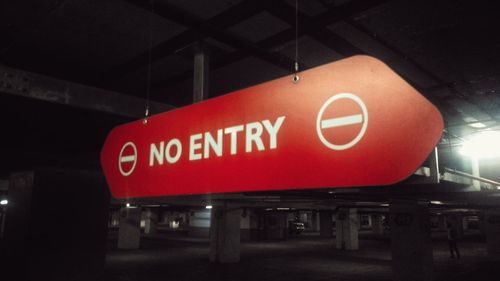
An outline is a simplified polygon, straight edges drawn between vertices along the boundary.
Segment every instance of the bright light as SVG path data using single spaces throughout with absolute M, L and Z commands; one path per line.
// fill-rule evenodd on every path
M 4 199 L 0 201 L 0 205 L 7 205 L 8 204 L 8 200 L 6 199 Z
M 488 127 L 483 123 L 479 122 L 476 118 L 472 117 L 468 116 L 470 117 L 466 117 L 463 119 L 464 121 L 470 123 L 468 124 L 470 127 L 477 128 L 483 128 Z
M 476 135 L 468 141 L 464 143 L 460 151 L 460 153 L 466 156 L 474 157 L 479 158 L 489 158 L 500 157 L 500 133 L 495 131 L 487 131 Z
M 212 205 L 208 205 L 204 208 L 208 209 L 212 209 L 213 208 Z
M 480 122 L 476 122 L 478 123 L 473 123 L 467 124 L 471 127 L 476 128 L 483 128 L 487 127 L 486 125 Z
M 131 204 L 130 206 L 130 203 L 126 203 L 126 207 L 129 208 L 130 208 Z
M 439 205 L 444 204 L 440 201 L 431 201 L 431 204 Z

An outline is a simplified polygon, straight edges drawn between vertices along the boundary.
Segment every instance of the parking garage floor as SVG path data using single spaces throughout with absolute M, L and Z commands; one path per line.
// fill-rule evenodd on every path
M 283 281 L 288 280 L 391 280 L 391 260 L 389 239 L 375 239 L 366 235 L 360 239 L 360 251 L 344 251 L 335 249 L 334 238 L 327 239 L 321 238 L 316 234 L 306 234 L 283 241 L 242 242 L 241 261 L 236 264 L 213 264 L 208 262 L 208 241 L 203 239 L 183 238 L 170 238 L 159 235 L 155 236 L 143 237 L 140 250 L 116 250 L 116 240 L 110 238 L 106 267 L 105 280 L 121 281 L 132 280 L 148 281 L 173 280 L 179 281 L 188 280 L 216 280 L 220 281 L 259 280 Z M 461 260 L 450 259 L 446 239 L 438 233 L 434 240 L 435 280 L 499 280 L 495 273 L 500 263 L 490 261 L 487 256 L 484 242 L 478 237 L 473 235 L 466 237 L 459 245 L 462 256 Z

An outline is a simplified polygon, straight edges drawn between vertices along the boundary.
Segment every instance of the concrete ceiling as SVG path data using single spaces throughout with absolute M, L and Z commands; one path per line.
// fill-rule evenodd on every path
M 210 98 L 292 73 L 295 48 L 295 1 L 205 0 L 107 0 L 20 0 L 0 2 L 0 64 L 65 80 L 145 98 L 148 78 L 148 58 L 151 49 L 151 98 L 157 101 L 182 107 L 192 102 L 192 47 L 202 40 L 210 53 Z M 479 123 L 494 131 L 500 129 L 500 55 L 499 18 L 493 6 L 485 1 L 419 1 L 299 0 L 299 58 L 302 70 L 357 54 L 368 54 L 383 60 L 439 107 L 446 121 L 446 133 L 443 138 L 442 155 L 448 166 L 466 167 L 457 158 L 455 148 L 446 146 L 458 142 L 479 130 L 484 130 Z M 37 165 L 68 165 L 78 167 L 99 167 L 97 155 L 106 134 L 112 127 L 129 119 L 16 97 L 0 93 L 1 154 L 5 160 L 0 165 L 0 175 Z M 499 179 L 497 169 L 490 169 L 488 176 Z

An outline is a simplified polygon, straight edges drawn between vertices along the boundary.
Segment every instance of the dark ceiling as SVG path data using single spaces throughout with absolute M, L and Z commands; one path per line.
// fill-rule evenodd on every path
M 0 2 L 0 64 L 57 78 L 144 98 L 148 87 L 148 66 L 151 61 L 151 99 L 176 106 L 183 106 L 192 103 L 193 48 L 201 42 L 210 56 L 210 98 L 255 84 L 292 73 L 295 51 L 295 0 L 153 0 L 17 0 Z M 493 1 L 413 1 L 299 0 L 298 29 L 299 62 L 302 70 L 357 54 L 368 54 L 384 61 L 439 107 L 445 119 L 446 129 L 442 143 L 443 151 L 453 151 L 446 145 L 455 143 L 479 130 L 499 130 L 500 112 L 500 18 Z M 18 97 L 0 93 L 1 156 L 0 175 L 37 165 L 98 167 L 98 153 L 107 132 L 118 123 L 127 122 L 127 118 Z

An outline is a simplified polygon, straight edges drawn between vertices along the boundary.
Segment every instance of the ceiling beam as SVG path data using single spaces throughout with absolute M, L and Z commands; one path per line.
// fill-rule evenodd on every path
M 217 40 L 261 59 L 289 71 L 293 70 L 294 61 L 288 57 L 284 55 L 276 53 L 272 53 L 260 47 L 256 44 L 243 38 L 232 32 L 222 29 L 208 21 L 204 21 L 193 15 L 188 12 L 166 3 L 155 5 L 154 13 L 164 18 L 198 31 L 199 33 Z M 141 3 L 135 2 L 139 7 L 146 8 L 145 4 L 148 1 L 141 1 Z
M 117 115 L 135 118 L 140 118 L 144 116 L 146 101 L 143 99 L 79 84 L 58 79 L 47 76 L 16 69 L 0 65 L 0 93 L 15 95 L 59 104 L 72 106 L 85 109 L 109 113 Z M 173 106 L 156 102 L 150 101 L 150 111 L 152 114 L 167 111 L 173 109 Z
M 370 37 L 377 42 L 397 55 L 403 58 L 414 66 L 422 73 L 432 79 L 436 84 L 428 88 L 418 87 L 418 88 L 423 94 L 429 98 L 431 97 L 430 92 L 434 91 L 447 89 L 455 96 L 464 100 L 476 106 L 492 119 L 495 119 L 493 114 L 482 106 L 478 104 L 468 95 L 461 94 L 455 87 L 455 84 L 446 81 L 438 75 L 425 67 L 425 66 L 418 62 L 390 43 L 379 36 L 378 36 L 368 28 L 361 24 L 353 20 L 350 20 L 346 22 Z M 450 107 L 452 111 L 456 111 L 454 106 L 444 99 L 438 99 L 434 98 L 433 100 L 440 100 L 441 106 L 443 106 Z
M 169 39 L 158 44 L 151 49 L 151 62 L 153 63 L 177 52 L 191 45 L 199 40 L 201 35 L 195 27 L 194 29 L 189 29 Z M 222 28 L 226 28 L 231 26 L 256 14 L 262 10 L 254 1 L 247 0 L 237 5 L 233 6 L 222 13 L 207 21 L 213 25 Z M 112 82 L 148 64 L 149 50 L 145 50 L 145 51 L 121 64 L 114 67 L 104 74 L 105 81 Z M 141 8 L 146 9 L 146 4 L 141 4 Z
M 297 13 L 298 28 L 302 30 L 304 34 L 306 34 L 338 53 L 346 57 L 365 53 L 365 52 L 353 45 L 345 39 L 328 29 L 323 20 L 314 21 L 314 18 L 300 11 Z M 268 12 L 284 21 L 293 27 L 296 21 L 295 16 L 296 12 L 295 8 L 282 1 L 265 1 L 265 7 Z
M 224 30 L 264 10 L 254 1 L 245 1 L 237 5 L 231 7 L 222 13 L 209 20 L 205 21 L 185 11 L 166 3 L 157 3 L 152 11 L 148 1 L 142 0 L 137 1 L 125 0 L 138 7 L 154 13 L 168 20 L 171 20 L 188 28 L 188 30 L 170 39 L 159 44 L 151 49 L 151 62 L 153 63 L 163 58 L 173 54 L 181 50 L 206 37 L 213 37 L 219 41 L 252 54 L 280 67 L 291 69 L 292 61 L 288 58 L 272 54 L 250 42 Z M 144 66 L 148 63 L 149 50 L 145 50 L 144 52 L 126 62 L 115 67 L 104 75 L 106 81 L 113 81 Z
M 388 0 L 374 0 L 370 1 L 362 0 L 352 1 L 338 6 L 332 9 L 311 18 L 308 24 L 315 26 L 325 26 L 354 16 L 365 11 L 375 7 L 387 1 Z M 262 40 L 255 44 L 261 48 L 268 50 L 284 44 L 294 39 L 295 37 L 295 28 L 292 27 L 278 33 L 268 38 Z M 247 53 L 240 50 L 231 53 L 220 60 L 211 62 L 211 69 L 214 70 L 236 62 L 249 56 Z M 174 76 L 164 81 L 157 83 L 152 86 L 153 89 L 159 89 L 192 77 L 192 71 L 190 70 Z M 305 30 L 300 28 L 298 33 L 299 37 L 305 34 Z M 301 64 L 301 69 L 303 70 L 307 69 L 307 66 Z

